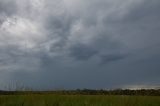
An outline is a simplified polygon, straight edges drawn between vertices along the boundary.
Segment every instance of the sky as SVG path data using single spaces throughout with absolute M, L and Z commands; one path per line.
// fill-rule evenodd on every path
M 12 86 L 24 86 L 29 88 L 42 90 L 43 89 L 81 89 L 85 88 L 94 89 L 111 89 L 129 87 L 142 87 L 160 86 L 160 13 L 159 15 L 160 7 L 160 0 L 0 0 L 0 89 L 15 88 Z

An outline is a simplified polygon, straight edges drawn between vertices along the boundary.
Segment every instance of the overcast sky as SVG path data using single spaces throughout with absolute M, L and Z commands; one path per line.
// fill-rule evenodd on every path
M 96 89 L 117 88 L 133 86 L 154 86 L 160 85 L 160 8 L 160 0 L 0 0 L 0 89 L 6 88 L 4 86 L 14 83 L 22 84 L 35 89 L 68 89 L 85 88 Z

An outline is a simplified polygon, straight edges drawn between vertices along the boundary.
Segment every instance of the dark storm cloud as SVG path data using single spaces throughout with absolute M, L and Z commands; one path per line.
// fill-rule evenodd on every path
M 108 54 L 110 55 L 105 55 L 101 56 L 102 61 L 103 65 L 104 63 L 108 63 L 120 60 L 126 58 L 126 55 L 120 54 Z
M 0 0 L 0 18 L 1 22 L 0 33 L 0 71 L 2 72 L 0 75 L 0 79 L 5 82 L 14 81 L 23 83 L 27 86 L 40 89 L 50 89 L 55 88 L 59 89 L 66 88 L 70 89 L 75 88 L 112 88 L 121 87 L 129 85 L 144 84 L 157 83 L 159 82 L 160 68 L 159 62 L 160 52 L 160 30 L 159 15 L 158 11 L 160 11 L 160 2 L 157 0 L 148 1 L 150 0 L 93 0 L 92 2 L 88 0 L 65 0 L 61 1 L 55 0 L 8 0 Z
M 17 7 L 15 2 L 11 0 L 5 0 L 7 1 L 1 0 L 0 3 L 0 26 L 2 24 L 5 19 L 9 16 L 11 16 L 15 13 L 17 12 Z
M 152 20 L 152 19 L 157 18 L 159 18 L 160 16 L 158 13 L 159 13 L 160 6 L 159 8 L 159 6 L 160 2 L 158 0 L 155 0 L 151 1 L 144 1 L 139 4 L 137 5 L 139 6 L 135 6 L 138 8 L 134 8 L 134 6 L 128 13 L 123 20 L 125 21 L 132 22 L 138 21 L 138 20 L 143 22 L 143 19 L 152 18 L 150 21 L 154 22 L 153 21 L 155 20 Z
M 70 50 L 70 56 L 71 56 L 78 60 L 85 60 L 90 58 L 98 53 L 99 52 L 92 47 L 87 47 L 87 45 L 79 44 L 76 45 L 74 45 Z
M 53 52 L 64 49 L 64 46 L 65 48 L 67 41 L 68 43 L 68 38 L 70 35 L 70 31 L 72 26 L 73 26 L 75 18 L 74 20 L 74 17 L 70 16 L 69 17 L 67 13 L 63 13 L 59 16 L 50 15 L 46 17 L 46 21 L 44 21 L 45 28 L 47 31 L 48 33 L 49 31 L 47 38 L 48 36 L 48 43 L 49 41 L 53 42 L 51 41 L 56 40 L 56 42 L 50 45 L 50 52 Z
M 0 12 L 2 16 L 3 14 L 6 15 L 10 15 L 14 14 L 17 10 L 17 6 L 15 1 L 9 0 L 1 0 L 0 3 Z

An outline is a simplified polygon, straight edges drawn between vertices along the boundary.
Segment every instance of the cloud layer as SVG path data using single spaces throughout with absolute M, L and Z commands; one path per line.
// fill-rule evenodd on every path
M 148 84 L 157 85 L 160 80 L 159 76 L 160 64 L 160 25 L 159 18 L 160 2 L 157 0 L 148 1 L 150 0 L 91 0 L 93 1 L 85 0 L 6 0 L 0 0 L 0 78 L 2 85 L 12 82 L 17 82 L 36 89 L 60 89 L 67 88 L 65 89 L 84 88 L 113 88 L 139 84 L 146 85 Z

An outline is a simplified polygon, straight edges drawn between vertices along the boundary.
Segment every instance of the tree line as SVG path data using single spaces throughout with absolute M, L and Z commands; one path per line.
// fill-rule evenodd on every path
M 84 89 L 83 89 L 79 89 L 75 90 L 61 90 L 45 91 L 0 91 L 0 95 L 12 95 L 27 94 L 25 95 L 30 94 L 55 94 L 70 95 L 140 95 L 144 96 L 142 95 L 147 96 L 160 96 L 160 89 L 142 89 L 138 90 L 122 89 L 106 90 L 101 89 L 101 90 Z

